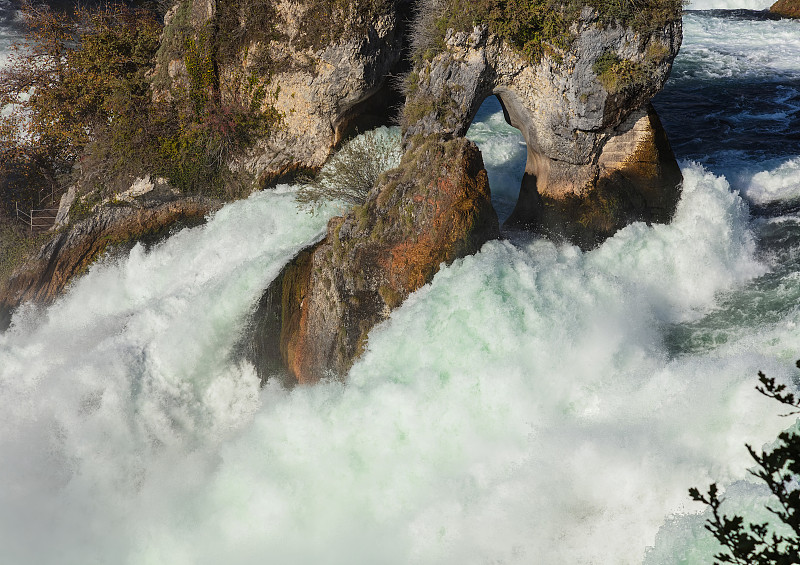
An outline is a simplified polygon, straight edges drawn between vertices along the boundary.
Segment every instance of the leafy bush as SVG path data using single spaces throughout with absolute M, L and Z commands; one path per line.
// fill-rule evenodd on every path
M 594 64 L 593 69 L 603 87 L 610 93 L 617 93 L 629 87 L 644 84 L 647 80 L 649 75 L 647 65 L 629 60 L 620 58 L 613 53 L 604 53 Z
M 65 162 L 72 162 L 99 129 L 116 120 L 119 113 L 114 92 L 127 83 L 129 90 L 137 90 L 129 85 L 144 83 L 144 74 L 151 66 L 158 43 L 161 26 L 153 14 L 145 10 L 128 8 L 122 5 L 108 5 L 92 10 L 79 7 L 72 13 L 57 13 L 45 6 L 24 3 L 21 14 L 28 31 L 24 43 L 13 47 L 10 66 L 0 73 L 0 106 L 14 104 L 14 110 L 3 122 L 13 127 L 4 129 L 3 143 L 33 144 L 56 148 Z
M 315 178 L 306 180 L 306 185 L 298 191 L 297 200 L 303 205 L 312 209 L 327 201 L 338 201 L 351 206 L 364 204 L 369 193 L 378 183 L 379 178 L 382 173 L 399 165 L 401 154 L 399 138 L 384 128 L 368 131 L 348 142 L 332 157 Z
M 13 46 L 9 66 L 0 71 L 0 106 L 6 109 L 0 120 L 0 173 L 6 194 L 23 179 L 28 182 L 28 192 L 51 188 L 68 172 L 87 146 L 103 131 L 116 127 L 133 106 L 149 95 L 145 74 L 150 69 L 158 43 L 161 26 L 152 12 L 118 5 L 106 5 L 93 9 L 78 7 L 72 12 L 54 12 L 44 5 L 24 3 L 20 14 L 28 31 L 23 43 Z M 15 190 L 14 200 L 22 204 L 31 204 L 32 195 Z
M 18 187 L 31 186 L 30 179 L 38 181 L 37 192 L 44 184 L 63 185 L 73 170 L 81 192 L 117 192 L 128 187 L 134 178 L 148 174 L 167 177 L 171 185 L 189 193 L 205 193 L 221 197 L 238 197 L 249 185 L 249 179 L 231 172 L 227 164 L 256 139 L 280 123 L 281 117 L 270 101 L 278 93 L 269 91 L 262 81 L 242 81 L 248 86 L 222 101 L 218 72 L 218 32 L 213 25 L 197 33 L 184 30 L 165 39 L 180 43 L 189 82 L 187 90 L 173 89 L 170 97 L 154 101 L 149 76 L 154 67 L 162 27 L 153 12 L 113 4 L 91 9 L 77 7 L 73 13 L 57 13 L 45 8 L 26 3 L 22 14 L 30 31 L 23 43 L 16 48 L 11 67 L 0 75 L 0 104 L 16 103 L 11 113 L 0 122 L 0 155 L 6 158 L 0 164 L 0 178 L 7 187 L 5 201 L 30 202 Z
M 742 565 L 795 565 L 800 562 L 800 489 L 797 484 L 800 479 L 800 435 L 783 431 L 778 438 L 778 446 L 772 450 L 758 454 L 750 445 L 745 446 L 759 467 L 752 474 L 766 483 L 774 497 L 776 504 L 766 507 L 785 527 L 779 534 L 770 523 L 745 524 L 745 518 L 737 515 L 730 517 L 723 514 L 720 509 L 724 499 L 719 497 L 717 484 L 711 484 L 706 495 L 701 493 L 695 488 L 690 488 L 689 493 L 693 500 L 704 503 L 711 509 L 712 517 L 706 522 L 706 527 L 725 549 L 714 557 L 718 563 L 732 563 Z M 800 409 L 800 399 L 785 391 L 786 385 L 775 385 L 775 378 L 769 378 L 759 371 L 760 386 L 756 389 L 765 395 L 791 407 Z M 799 410 L 786 415 L 797 414 Z

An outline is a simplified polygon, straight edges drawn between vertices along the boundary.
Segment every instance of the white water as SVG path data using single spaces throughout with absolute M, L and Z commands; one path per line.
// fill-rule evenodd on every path
M 368 350 L 346 380 L 286 391 L 273 381 L 261 391 L 253 368 L 237 359 L 236 344 L 258 295 L 296 250 L 320 236 L 331 209 L 314 216 L 297 211 L 289 187 L 226 206 L 204 226 L 183 231 L 148 252 L 138 245 L 130 254 L 95 266 L 46 312 L 22 310 L 0 340 L 0 532 L 3 564 L 68 564 L 435 563 L 653 564 L 708 563 L 714 551 L 686 489 L 720 480 L 734 501 L 752 515 L 761 490 L 744 480 L 750 462 L 743 443 L 762 445 L 790 423 L 777 417 L 775 405 L 752 390 L 757 369 L 786 381 L 800 349 L 800 308 L 789 298 L 775 316 L 764 320 L 756 303 L 730 308 L 728 298 L 742 296 L 775 261 L 757 253 L 747 207 L 724 179 L 684 162 L 684 193 L 675 222 L 668 226 L 631 225 L 592 253 L 543 241 L 488 243 L 480 253 L 447 267 L 371 334 Z M 480 139 L 499 209 L 513 203 L 514 169 L 521 170 L 519 140 L 491 111 L 470 132 Z M 757 188 L 779 199 L 787 169 L 770 168 Z M 736 316 L 740 307 L 751 316 L 716 327 L 706 320 Z M 799 286 L 796 275 L 784 277 L 777 298 Z M 686 329 L 693 337 L 675 348 L 674 330 Z M 711 343 L 691 344 L 711 332 Z
M 723 180 L 688 165 L 683 201 L 672 226 L 630 226 L 593 253 L 540 241 L 517 245 L 497 241 L 442 272 L 371 335 L 368 351 L 345 385 L 333 382 L 286 391 L 274 383 L 259 393 L 254 370 L 231 356 L 245 316 L 262 289 L 297 248 L 319 236 L 325 218 L 296 212 L 289 192 L 263 193 L 223 209 L 205 226 L 183 231 L 149 253 L 137 246 L 124 260 L 97 265 L 39 320 L 27 310 L 0 339 L 0 450 L 0 542 L 9 563 L 468 563 L 501 562 L 638 563 L 666 513 L 685 507 L 687 485 L 741 475 L 748 462 L 743 441 L 765 442 L 781 428 L 769 403 L 752 392 L 752 375 L 758 367 L 783 376 L 796 344 L 796 311 L 764 332 L 749 334 L 711 352 L 670 359 L 661 330 L 664 323 L 695 319 L 714 304 L 714 294 L 760 274 L 744 205 Z
M 797 72 L 797 62 L 800 58 L 800 38 L 797 33 L 798 21 L 788 19 L 774 20 L 748 20 L 729 18 L 710 18 L 688 13 L 684 20 L 688 48 L 681 51 L 681 66 L 688 77 L 723 78 L 734 76 L 742 78 L 758 77 Z M 768 109 L 754 108 L 754 112 Z
M 800 199 L 800 157 L 786 161 L 773 170 L 760 171 L 752 176 L 746 190 L 747 197 L 756 203 L 764 204 L 776 201 Z
M 760 10 L 767 9 L 775 2 L 772 0 L 692 0 L 687 8 L 691 10 L 731 9 L 741 9 Z
M 687 9 L 692 10 L 730 9 L 742 9 L 759 10 L 768 9 L 776 0 L 691 0 Z

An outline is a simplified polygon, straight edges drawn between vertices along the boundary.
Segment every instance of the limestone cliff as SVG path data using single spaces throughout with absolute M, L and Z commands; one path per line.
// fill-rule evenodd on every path
M 331 149 L 352 131 L 386 122 L 399 100 L 392 92 L 388 77 L 400 60 L 403 42 L 401 14 L 405 8 L 400 0 L 302 0 L 298 1 L 228 0 L 182 0 L 167 13 L 162 44 L 154 77 L 155 97 L 160 99 L 183 95 L 194 96 L 199 89 L 215 88 L 223 104 L 255 105 L 273 117 L 273 127 L 230 165 L 233 169 L 248 172 L 264 186 L 295 171 L 318 169 L 330 155 Z M 205 69 L 218 75 L 213 87 L 198 74 Z
M 664 84 L 682 39 L 678 4 L 665 13 L 663 25 L 624 26 L 586 6 L 558 37 L 533 55 L 479 23 L 468 32 L 448 27 L 440 44 L 416 50 L 402 115 L 404 155 L 401 165 L 374 188 L 366 204 L 331 222 L 325 240 L 297 256 L 263 297 L 256 317 L 257 337 L 251 348 L 257 358 L 272 358 L 273 362 L 261 363 L 262 377 L 273 368 L 278 357 L 298 382 L 313 382 L 326 375 L 343 375 L 364 348 L 369 330 L 412 292 L 430 280 L 441 264 L 477 250 L 483 242 L 500 235 L 478 150 L 463 137 L 482 102 L 491 94 L 499 97 L 508 122 L 522 131 L 529 151 L 519 202 L 506 227 L 563 236 L 588 248 L 634 220 L 668 222 L 679 199 L 681 174 L 650 100 Z M 433 34 L 451 19 L 448 10 L 433 10 Z M 478 11 L 466 19 L 481 19 Z
M 521 3 L 501 0 L 345 0 L 179 0 L 168 12 L 155 68 L 150 77 L 153 105 L 177 109 L 174 124 L 186 130 L 174 140 L 165 131 L 155 140 L 172 148 L 202 138 L 195 128 L 234 128 L 226 116 L 258 117 L 259 125 L 243 152 L 217 148 L 215 163 L 248 173 L 264 187 L 295 172 L 319 169 L 339 142 L 355 129 L 392 119 L 398 99 L 395 76 L 406 65 L 408 72 L 401 115 L 404 154 L 400 167 L 383 175 L 361 206 L 330 222 L 326 238 L 294 259 L 264 294 L 254 319 L 256 337 L 250 347 L 263 375 L 280 363 L 300 382 L 313 382 L 328 374 L 342 376 L 365 348 L 370 330 L 414 291 L 429 282 L 442 265 L 479 250 L 484 241 L 501 236 L 480 151 L 463 137 L 482 102 L 492 94 L 500 99 L 507 121 L 522 132 L 529 151 L 518 204 L 506 227 L 545 233 L 590 247 L 632 221 L 668 222 L 679 198 L 680 171 L 649 99 L 663 86 L 681 42 L 680 1 L 648 0 L 636 4 L 589 0 L 584 8 L 542 0 Z M 59 235 L 0 289 L 0 313 L 26 300 L 48 302 L 75 276 L 108 245 L 156 231 L 180 218 L 202 217 L 216 204 L 187 197 L 180 202 L 128 208 L 107 208 Z M 413 10 L 431 27 L 409 39 L 406 23 Z M 192 161 L 190 153 L 178 153 L 180 163 Z

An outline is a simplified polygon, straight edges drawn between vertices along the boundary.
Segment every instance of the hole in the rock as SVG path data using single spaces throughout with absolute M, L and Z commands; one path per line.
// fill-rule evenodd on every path
M 526 165 L 527 153 L 526 143 L 520 131 L 507 123 L 500 103 L 497 97 L 493 95 L 486 98 L 479 109 L 467 133 L 467 138 L 475 142 L 480 148 L 488 175 L 492 194 L 492 202 L 501 225 L 509 218 L 517 205 Z

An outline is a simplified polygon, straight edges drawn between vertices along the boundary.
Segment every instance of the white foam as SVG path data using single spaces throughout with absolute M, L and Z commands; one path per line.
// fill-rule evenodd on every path
M 723 10 L 738 9 L 760 10 L 767 9 L 774 3 L 773 0 L 692 0 L 687 8 L 690 10 L 704 10 L 719 9 Z
M 759 204 L 766 204 L 778 201 L 787 201 L 800 199 L 800 156 L 786 161 L 775 168 L 758 172 L 752 175 L 744 190 L 745 195 L 752 201 Z
M 158 514 L 161 500 L 150 500 L 140 490 L 152 478 L 179 491 L 211 462 L 203 459 L 207 451 L 250 418 L 258 404 L 258 381 L 252 368 L 239 366 L 231 359 L 244 317 L 262 290 L 299 248 L 320 235 L 326 216 L 297 212 L 293 191 L 279 190 L 224 207 L 204 226 L 176 234 L 149 254 L 138 244 L 123 261 L 99 264 L 73 285 L 70 293 L 42 314 L 28 308 L 16 313 L 11 329 L 0 337 L 0 452 L 0 544 L 9 563 L 78 563 L 96 551 L 102 562 L 125 560 L 114 552 L 127 552 L 129 531 L 137 526 L 126 513 L 141 504 Z
M 506 123 L 500 106 L 496 99 L 491 96 L 484 103 L 480 111 L 486 113 L 483 119 L 474 121 L 467 132 L 467 138 L 479 144 L 490 183 L 493 204 L 501 224 L 510 216 L 517 202 L 527 157 L 526 145 L 522 134 L 515 128 Z
M 723 180 L 689 165 L 683 199 L 672 226 L 633 225 L 590 254 L 539 240 L 522 246 L 498 241 L 445 269 L 371 334 L 367 354 L 354 368 L 346 385 L 334 381 L 287 391 L 272 381 L 259 395 L 254 371 L 230 357 L 242 320 L 263 287 L 295 249 L 319 234 L 325 218 L 296 213 L 290 191 L 259 195 L 224 208 L 206 226 L 182 232 L 148 254 L 139 246 L 124 261 L 97 266 L 39 320 L 23 311 L 0 341 L 0 498 L 0 543 L 12 563 L 285 563 L 551 563 L 639 563 L 665 515 L 686 506 L 686 488 L 710 477 L 739 477 L 747 462 L 743 441 L 763 442 L 779 428 L 769 402 L 751 391 L 754 369 L 776 370 L 775 344 L 796 344 L 796 333 L 776 326 L 765 342 L 748 335 L 707 353 L 670 358 L 663 341 L 664 324 L 696 317 L 714 306 L 716 292 L 742 284 L 761 272 L 746 223 L 746 208 Z
M 684 15 L 684 41 L 681 48 L 680 59 L 672 74 L 673 79 L 678 79 L 682 76 L 704 77 L 712 79 L 736 76 L 768 77 L 775 74 L 797 74 L 800 55 L 800 22 L 788 19 L 778 20 L 749 20 L 714 17 L 689 13 Z

